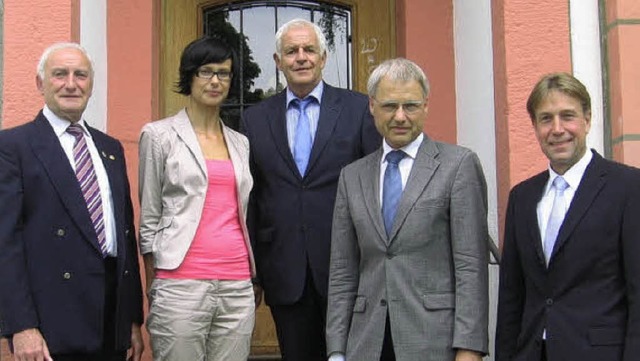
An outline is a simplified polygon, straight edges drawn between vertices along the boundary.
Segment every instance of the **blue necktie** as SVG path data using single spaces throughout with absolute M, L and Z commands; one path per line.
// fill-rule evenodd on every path
M 386 156 L 387 165 L 384 176 L 382 212 L 386 233 L 388 237 L 391 232 L 397 209 L 402 193 L 402 182 L 398 164 L 406 155 L 402 150 L 395 150 L 388 153 Z
M 312 140 L 310 128 L 310 121 L 306 114 L 306 108 L 314 98 L 308 97 L 302 100 L 296 99 L 294 101 L 300 112 L 294 138 L 294 147 L 293 152 L 294 160 L 301 176 L 304 177 L 305 172 L 307 167 L 312 147 Z
M 557 176 L 553 182 L 553 186 L 555 189 L 555 194 L 553 204 L 548 221 L 544 239 L 544 252 L 546 264 L 548 265 L 558 234 L 560 228 L 564 220 L 566 209 L 564 197 L 564 191 L 568 188 L 568 184 L 561 176 Z

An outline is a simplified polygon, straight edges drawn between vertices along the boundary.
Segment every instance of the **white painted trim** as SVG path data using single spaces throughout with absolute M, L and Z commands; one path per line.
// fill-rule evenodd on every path
M 487 183 L 489 235 L 498 244 L 499 236 L 497 190 L 496 142 L 495 125 L 494 78 L 493 70 L 492 27 L 491 0 L 454 0 L 454 41 L 456 97 L 457 143 L 476 151 L 481 161 Z M 498 278 L 497 267 L 493 266 L 490 275 L 490 306 L 489 329 L 494 331 L 496 319 Z M 494 335 L 490 333 L 490 350 L 493 350 Z M 486 360 L 494 360 L 491 352 Z
M 107 89 L 107 14 L 107 0 L 81 0 L 80 13 L 80 43 L 85 48 L 92 58 L 94 63 L 94 79 L 93 94 L 85 111 L 84 117 L 92 126 L 106 132 L 107 124 L 107 98 L 108 94 Z
M 571 50 L 573 75 L 586 85 L 591 97 L 592 113 L 591 128 L 587 138 L 588 146 L 597 150 L 600 154 L 604 154 L 604 107 L 602 81 L 602 71 L 599 20 L 599 11 L 598 0 L 570 0 Z
M 491 0 L 468 1 L 464 0 L 454 0 L 454 30 L 457 134 L 458 144 L 471 148 L 477 153 L 482 163 L 489 190 L 489 202 L 490 232 L 492 237 L 497 241 L 498 237 L 497 213 L 496 151 L 494 92 L 491 10 Z

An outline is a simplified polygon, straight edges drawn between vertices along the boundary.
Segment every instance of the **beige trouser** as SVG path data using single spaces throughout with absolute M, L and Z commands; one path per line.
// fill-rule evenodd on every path
M 255 308 L 253 288 L 250 280 L 233 281 L 168 279 L 155 279 L 152 284 L 149 296 L 151 304 L 147 325 L 151 340 L 154 361 L 246 361 L 250 351 L 251 337 L 255 321 Z

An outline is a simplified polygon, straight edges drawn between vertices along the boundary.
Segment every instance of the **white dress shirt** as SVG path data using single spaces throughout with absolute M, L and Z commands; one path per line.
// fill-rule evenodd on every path
M 380 162 L 381 162 L 379 180 L 380 187 L 379 192 L 379 198 L 380 204 L 382 204 L 384 177 L 387 165 L 386 157 L 389 152 L 396 150 L 403 150 L 407 155 L 399 162 L 398 167 L 400 172 L 402 185 L 402 191 L 405 188 L 414 162 L 419 148 L 424 138 L 423 132 L 417 138 L 407 145 L 398 149 L 395 149 L 388 145 L 386 141 L 383 141 L 383 153 Z
M 103 217 L 105 224 L 105 244 L 108 255 L 115 257 L 117 254 L 117 243 L 115 237 L 116 233 L 112 197 L 109 181 L 103 162 L 92 138 L 86 127 L 83 118 L 77 123 L 82 127 L 84 135 L 93 164 L 100 190 L 103 210 Z M 73 148 L 75 141 L 75 137 L 65 131 L 71 123 L 57 116 L 45 105 L 43 109 L 43 114 L 52 127 L 67 157 L 74 172 L 76 168 L 75 161 L 73 154 Z
M 576 191 L 580 183 L 585 171 L 593 156 L 591 151 L 587 150 L 582 158 L 568 170 L 562 176 L 568 184 L 568 188 L 564 190 L 565 215 L 569 208 Z M 552 185 L 553 181 L 559 175 L 549 165 L 549 178 L 544 189 L 543 195 L 537 206 L 537 214 L 540 236 L 545 234 L 555 195 L 555 189 Z M 544 242 L 544 237 L 541 237 L 541 242 Z

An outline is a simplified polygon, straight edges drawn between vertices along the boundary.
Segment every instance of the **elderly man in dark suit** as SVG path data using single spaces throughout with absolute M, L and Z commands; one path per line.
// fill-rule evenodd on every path
M 337 182 L 341 168 L 379 147 L 380 138 L 375 129 L 364 95 L 330 86 L 321 80 L 326 58 L 326 42 L 322 31 L 314 24 L 305 20 L 297 19 L 284 24 L 276 34 L 276 51 L 274 58 L 278 69 L 283 72 L 287 81 L 287 89 L 247 110 L 243 118 L 243 127 L 250 143 L 251 162 L 254 187 L 250 202 L 249 224 L 260 282 L 274 318 L 283 359 L 287 361 L 311 361 L 326 360 L 324 336 L 331 222 Z
M 591 126 L 590 97 L 584 85 L 574 77 L 563 72 L 545 75 L 535 86 L 526 104 L 538 142 L 549 161 L 549 169 L 513 187 L 509 198 L 506 220 L 503 254 L 501 267 L 496 342 L 496 361 L 605 361 L 636 361 L 640 356 L 640 170 L 604 159 L 598 153 L 587 148 L 586 138 Z
M 141 287 L 131 201 L 122 146 L 118 141 L 89 126 L 82 116 L 92 92 L 93 72 L 91 61 L 83 48 L 73 43 L 58 43 L 46 49 L 39 63 L 36 83 L 45 100 L 44 108 L 33 121 L 18 127 L 0 132 L 0 331 L 9 338 L 16 360 L 32 360 L 79 361 L 83 360 L 124 361 L 130 348 L 132 360 L 140 360 L 143 349 L 140 328 L 143 319 Z
M 340 177 L 333 221 L 327 326 L 327 341 L 330 360 L 366 361 L 479 361 L 487 351 L 488 314 L 487 213 L 486 184 L 478 156 L 469 149 L 432 140 L 422 132 L 428 109 L 429 85 L 424 72 L 413 62 L 399 57 L 380 64 L 372 73 L 368 82 L 369 104 L 377 128 L 384 138 L 383 145 L 374 153 L 344 168 Z

